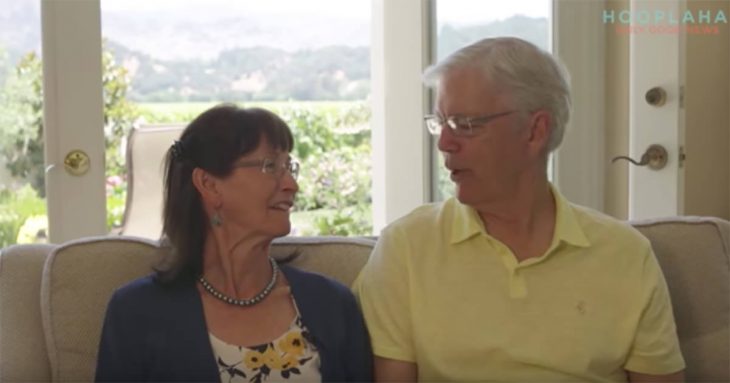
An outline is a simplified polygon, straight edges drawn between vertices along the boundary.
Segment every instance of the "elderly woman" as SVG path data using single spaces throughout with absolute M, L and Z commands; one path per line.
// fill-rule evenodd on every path
M 96 374 L 96 381 L 219 381 L 223 382 L 322 381 L 367 381 L 372 379 L 370 346 L 366 329 L 353 296 L 346 287 L 326 277 L 279 265 L 268 255 L 271 241 L 290 232 L 290 212 L 297 189 L 298 164 L 288 155 L 293 146 L 293 137 L 288 127 L 279 117 L 263 109 L 243 109 L 230 105 L 222 105 L 206 111 L 192 122 L 168 151 L 166 165 L 163 237 L 172 250 L 153 275 L 136 280 L 116 291 L 109 304 L 103 329 Z

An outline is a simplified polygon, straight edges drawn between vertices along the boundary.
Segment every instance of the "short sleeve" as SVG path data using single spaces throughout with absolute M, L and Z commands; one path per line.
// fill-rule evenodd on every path
M 415 354 L 413 348 L 411 318 L 409 258 L 410 254 L 410 249 L 405 236 L 398 228 L 390 226 L 382 232 L 370 258 L 355 282 L 353 289 L 361 306 L 363 314 L 370 336 L 374 354 L 380 357 L 409 362 L 415 362 Z
M 646 296 L 646 304 L 643 310 L 635 335 L 633 343 L 624 368 L 629 371 L 647 374 L 660 375 L 673 373 L 684 369 L 685 365 L 679 345 L 671 302 L 666 282 L 655 256 L 650 247 L 648 248 L 644 263 L 644 269 L 642 273 L 642 295 Z

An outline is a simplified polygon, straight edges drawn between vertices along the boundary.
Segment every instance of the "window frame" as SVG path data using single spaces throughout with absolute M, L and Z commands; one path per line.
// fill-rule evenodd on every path
M 372 0 L 371 81 L 373 188 L 373 224 L 375 233 L 394 220 L 432 199 L 432 180 L 435 174 L 431 139 L 423 126 L 422 116 L 430 110 L 430 93 L 422 84 L 421 73 L 432 61 L 435 0 Z M 42 0 L 44 79 L 45 92 L 46 158 L 52 172 L 61 172 L 59 157 L 63 152 L 68 132 L 82 130 L 97 136 L 98 148 L 89 148 L 102 162 L 95 163 L 100 172 L 87 180 L 83 188 L 69 187 L 49 188 L 49 221 L 52 243 L 89 235 L 106 233 L 103 171 L 103 131 L 94 132 L 88 127 L 101 126 L 103 100 L 100 75 L 101 45 L 100 0 L 86 0 L 83 11 L 63 10 L 64 0 Z M 604 78 L 605 32 L 600 20 L 603 2 L 554 1 L 551 23 L 555 51 L 572 74 L 573 112 L 564 143 L 554 155 L 554 183 L 571 201 L 599 210 L 603 210 L 603 192 L 606 162 L 604 152 Z M 61 48 L 67 46 L 87 47 L 84 55 L 64 54 Z M 85 91 L 80 93 L 78 86 L 59 86 L 62 76 L 72 76 L 66 83 L 83 84 Z M 82 203 L 83 209 L 71 213 L 70 196 Z M 78 68 L 93 68 L 81 72 Z
M 421 71 L 433 62 L 432 44 L 435 27 L 435 0 L 373 0 L 374 37 L 371 44 L 372 59 L 373 117 L 371 124 L 373 131 L 373 177 L 374 229 L 376 233 L 386 225 L 422 204 L 433 201 L 436 175 L 436 157 L 432 142 L 423 125 L 422 116 L 430 110 L 432 95 L 424 87 L 420 80 Z M 564 195 L 573 202 L 599 210 L 604 209 L 603 192 L 606 163 L 604 157 L 604 78 L 605 32 L 600 20 L 603 2 L 554 1 L 551 25 L 553 50 L 562 60 L 571 74 L 572 82 L 573 108 L 571 120 L 567 127 L 564 142 L 554 154 L 553 165 L 554 182 Z

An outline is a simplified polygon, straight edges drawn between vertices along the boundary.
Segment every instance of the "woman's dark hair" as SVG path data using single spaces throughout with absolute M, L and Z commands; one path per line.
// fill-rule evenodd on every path
M 255 150 L 259 145 L 263 135 L 274 149 L 290 152 L 293 147 L 293 136 L 287 124 L 272 112 L 257 108 L 242 108 L 229 104 L 222 104 L 205 111 L 190 123 L 166 154 L 165 165 L 162 243 L 169 248 L 161 262 L 156 268 L 157 280 L 166 283 L 189 281 L 193 280 L 202 273 L 202 255 L 205 241 L 210 224 L 202 204 L 200 195 L 192 181 L 192 173 L 195 168 L 200 168 L 217 177 L 226 177 L 232 173 L 234 163 L 238 158 Z

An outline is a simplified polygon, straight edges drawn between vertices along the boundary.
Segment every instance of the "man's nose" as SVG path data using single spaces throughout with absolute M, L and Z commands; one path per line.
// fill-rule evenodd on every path
M 446 153 L 453 153 L 459 150 L 459 143 L 455 136 L 450 128 L 444 127 L 441 131 L 441 133 L 438 137 L 437 146 L 440 151 Z

